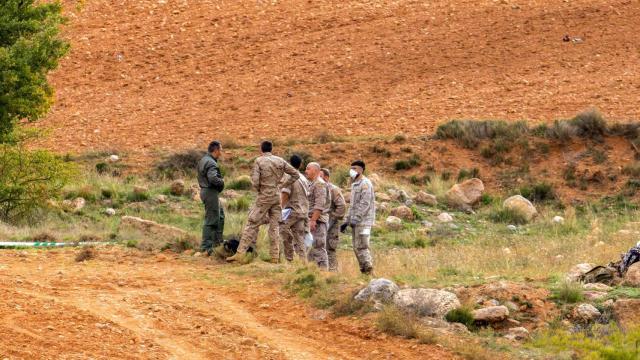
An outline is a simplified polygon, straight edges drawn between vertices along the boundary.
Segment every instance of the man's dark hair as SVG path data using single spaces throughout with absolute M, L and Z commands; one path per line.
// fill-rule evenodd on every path
M 331 175 L 330 170 L 326 168 L 322 168 L 321 170 L 324 175 L 328 177 L 332 176 Z
M 365 163 L 361 160 L 357 160 L 355 161 L 350 165 L 353 166 L 358 166 L 362 168 L 364 172 L 365 168 Z
M 221 147 L 221 143 L 218 141 L 212 141 L 208 146 L 208 152 L 211 153 L 216 150 L 220 149 Z
M 273 148 L 273 145 L 271 141 L 263 141 L 261 144 L 261 151 L 264 153 L 271 152 Z
M 290 163 L 294 168 L 299 170 L 302 163 L 302 159 L 299 155 L 295 154 L 290 157 Z

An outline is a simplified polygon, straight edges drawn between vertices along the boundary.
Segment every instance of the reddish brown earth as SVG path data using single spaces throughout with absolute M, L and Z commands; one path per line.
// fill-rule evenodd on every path
M 51 137 L 38 144 L 63 152 L 114 149 L 129 152 L 134 166 L 160 151 L 204 146 L 212 137 L 230 138 L 246 144 L 261 138 L 306 138 L 321 130 L 343 135 L 390 135 L 401 131 L 411 135 L 431 134 L 438 123 L 454 118 L 550 120 L 569 117 L 592 105 L 614 120 L 639 119 L 638 94 L 640 90 L 640 46 L 636 35 L 640 22 L 640 2 L 628 0 L 540 0 L 333 1 L 281 1 L 90 0 L 79 11 L 74 0 L 65 0 L 70 21 L 65 33 L 74 48 L 51 78 L 58 95 L 52 113 L 37 126 L 52 129 Z M 565 34 L 585 40 L 579 43 L 561 41 Z
M 98 258 L 81 263 L 74 262 L 74 250 L 37 251 L 3 251 L 0 255 L 0 294 L 5 301 L 0 302 L 0 358 L 25 359 L 297 359 L 452 359 L 452 355 L 441 347 L 434 345 L 424 345 L 379 333 L 368 323 L 351 319 L 333 319 L 326 312 L 314 310 L 270 284 L 267 278 L 239 278 L 225 271 L 229 267 L 213 264 L 210 260 L 161 254 L 156 256 L 118 248 L 98 249 Z

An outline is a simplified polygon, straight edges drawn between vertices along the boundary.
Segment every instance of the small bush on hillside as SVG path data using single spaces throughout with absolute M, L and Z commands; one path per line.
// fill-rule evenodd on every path
M 403 133 L 399 133 L 395 135 L 394 134 L 393 141 L 395 143 L 403 143 L 407 141 L 408 139 L 407 135 Z
M 390 151 L 385 147 L 384 146 L 374 145 L 371 151 L 375 154 L 388 158 L 392 155 Z
M 520 194 L 524 197 L 533 202 L 540 202 L 556 200 L 557 196 L 552 186 L 546 182 L 538 183 L 520 188 Z
M 172 154 L 166 157 L 155 165 L 156 174 L 172 179 L 188 176 L 192 176 L 196 173 L 197 165 L 201 158 L 206 155 L 206 151 L 198 150 L 194 149 Z
M 556 300 L 563 303 L 576 303 L 582 301 L 584 298 L 584 294 L 582 284 L 578 282 L 565 281 L 556 286 L 552 291 L 552 299 Z
M 435 334 L 420 326 L 415 317 L 405 313 L 393 306 L 389 305 L 384 307 L 383 311 L 379 313 L 376 324 L 379 330 L 392 335 L 399 336 L 409 339 L 416 339 L 423 344 L 433 344 L 437 342 L 437 338 Z
M 453 139 L 466 148 L 473 149 L 477 147 L 482 140 L 489 139 L 500 140 L 506 143 L 510 143 L 515 141 L 528 132 L 528 128 L 525 122 L 520 121 L 516 122 L 495 121 L 491 120 L 485 121 L 454 120 L 439 126 L 436 131 L 436 138 L 441 139 Z
M 418 155 L 414 155 L 408 159 L 404 160 L 399 160 L 394 163 L 394 169 L 397 171 L 401 171 L 411 169 L 415 167 L 419 166 L 421 161 L 419 156 Z
M 461 169 L 458 174 L 457 179 L 458 183 L 466 179 L 477 178 L 479 178 L 480 174 L 479 169 L 475 168 L 471 168 L 473 169 Z
M 331 179 L 330 177 L 331 182 L 337 186 L 342 188 L 342 187 L 346 186 L 350 178 L 349 175 L 349 168 L 343 167 L 339 167 L 331 171 Z
M 76 262 L 82 262 L 93 259 L 96 257 L 96 251 L 94 247 L 92 246 L 85 246 L 76 254 L 75 259 Z
M 325 130 L 326 131 L 322 131 L 316 135 L 313 139 L 313 143 L 325 144 L 328 143 L 333 142 L 337 142 L 341 141 L 341 139 L 333 134 L 332 134 Z
M 502 223 L 516 225 L 521 225 L 527 223 L 527 219 L 522 213 L 504 208 L 493 210 L 488 216 L 490 220 L 496 223 Z
M 45 206 L 47 200 L 56 197 L 75 172 L 75 168 L 49 152 L 42 150 L 30 151 L 18 146 L 0 145 L 0 220 L 12 222 L 23 220 L 32 215 L 34 211 Z
M 246 175 L 243 175 L 233 180 L 227 185 L 226 186 L 227 189 L 238 190 L 250 190 L 252 187 L 252 182 L 250 177 Z
M 469 308 L 464 307 L 460 308 L 454 309 L 448 312 L 445 316 L 445 320 L 452 323 L 460 323 L 464 325 L 469 329 L 474 329 L 475 325 L 475 321 L 472 312 Z
M 359 301 L 354 299 L 355 293 L 350 293 L 338 299 L 331 309 L 331 311 L 334 317 L 340 317 L 356 315 L 362 315 L 374 311 L 374 304 L 370 301 Z
M 243 212 L 247 211 L 250 207 L 251 205 L 251 201 L 249 197 L 245 196 L 242 196 L 237 198 L 233 199 L 228 202 L 227 207 L 230 211 L 239 212 Z
M 571 125 L 575 126 L 577 130 L 576 131 L 577 136 L 590 139 L 601 140 L 608 131 L 606 122 L 601 113 L 594 109 L 592 109 L 580 113 L 570 120 Z

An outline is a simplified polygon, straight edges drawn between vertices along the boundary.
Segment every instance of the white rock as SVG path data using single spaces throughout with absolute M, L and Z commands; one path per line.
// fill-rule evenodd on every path
M 575 307 L 572 314 L 574 319 L 585 322 L 590 322 L 601 316 L 600 311 L 592 305 L 584 303 Z
M 376 302 L 384 302 L 382 303 L 390 302 L 395 294 L 399 291 L 399 287 L 392 281 L 384 278 L 372 279 L 367 286 L 359 291 L 354 298 L 355 300 L 362 301 L 367 301 L 372 300 Z
M 502 252 L 506 255 L 510 255 L 512 252 L 510 248 L 506 247 L 502 249 Z
M 517 231 L 517 227 L 515 225 L 509 224 L 511 225 L 507 225 L 507 229 L 513 232 Z
M 529 338 L 529 332 L 526 328 L 522 327 L 515 327 L 509 329 L 507 334 L 504 337 L 510 340 L 523 340 Z
M 407 311 L 413 312 L 419 316 L 429 316 L 438 318 L 442 318 L 450 311 L 456 308 L 460 307 L 460 303 L 456 295 L 450 292 L 441 290 L 419 288 L 421 289 L 404 289 L 397 292 L 393 298 L 393 303 L 401 309 Z
M 441 222 L 443 222 L 445 223 L 453 221 L 453 217 L 448 213 L 444 212 L 439 215 L 438 215 L 437 219 Z
M 120 159 L 118 155 L 112 154 L 114 155 L 110 155 L 108 159 L 108 162 L 115 163 L 119 161 Z
M 166 203 L 167 201 L 167 196 L 162 194 L 158 194 L 155 198 L 155 201 L 159 203 Z
M 563 224 L 565 221 L 566 220 L 562 217 L 560 216 L 556 216 L 552 219 L 552 223 L 557 224 Z
M 112 208 L 109 208 L 105 209 L 105 214 L 109 216 L 114 216 L 116 214 L 116 210 Z
M 401 228 L 402 228 L 402 219 L 399 218 L 395 216 L 390 216 L 386 218 L 385 224 L 391 229 L 397 230 Z
M 509 315 L 509 311 L 507 307 L 503 305 L 499 306 L 492 306 L 476 310 L 475 309 L 472 313 L 475 321 L 492 323 L 496 322 L 500 322 L 506 319 Z
M 510 197 L 503 202 L 503 207 L 517 213 L 521 214 L 527 222 L 532 220 L 537 214 L 537 210 L 533 204 L 529 200 L 519 195 L 514 196 Z

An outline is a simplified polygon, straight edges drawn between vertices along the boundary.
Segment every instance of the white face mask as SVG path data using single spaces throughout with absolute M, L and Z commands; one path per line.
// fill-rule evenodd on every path
M 356 170 L 352 169 L 350 169 L 349 172 L 350 177 L 353 179 L 354 179 L 358 176 L 358 172 Z

